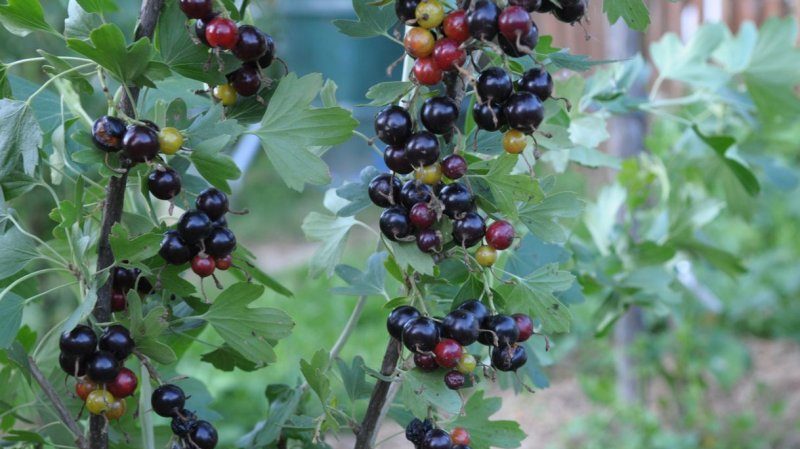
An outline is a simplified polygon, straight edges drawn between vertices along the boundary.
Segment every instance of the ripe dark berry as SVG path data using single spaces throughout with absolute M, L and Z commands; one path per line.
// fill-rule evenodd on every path
M 275 58 L 276 53 L 274 40 L 272 36 L 259 30 L 264 37 L 266 44 L 266 50 L 264 54 L 259 58 L 257 62 L 258 66 L 263 69 L 267 68 L 271 65 Z
M 224 216 L 212 221 L 212 226 L 228 227 L 228 223 L 226 218 L 227 217 Z
M 485 305 L 478 300 L 469 300 L 462 303 L 458 306 L 456 310 L 462 310 L 473 314 L 478 322 L 480 327 L 483 327 L 483 324 L 490 315 L 489 311 Z
M 431 229 L 420 230 L 416 238 L 418 249 L 423 252 L 430 253 L 438 251 L 441 247 L 441 232 Z
M 419 84 L 429 86 L 435 85 L 442 81 L 443 77 L 443 72 L 437 65 L 433 57 L 418 58 L 413 67 L 413 71 L 414 77 Z
M 231 51 L 239 60 L 247 62 L 257 60 L 264 55 L 267 50 L 266 36 L 255 27 L 250 25 L 243 25 L 238 28 L 238 39 L 235 46 Z
M 195 427 L 191 430 L 187 439 L 190 441 L 190 446 L 199 449 L 213 449 L 216 447 L 218 440 L 218 435 L 216 429 L 207 421 L 200 420 Z
M 433 133 L 426 131 L 421 131 L 412 135 L 408 140 L 405 145 L 406 156 L 413 167 L 427 166 L 431 165 L 438 161 L 440 153 L 438 139 Z
M 463 346 L 467 346 L 477 341 L 479 335 L 480 323 L 476 316 L 466 310 L 456 309 L 445 316 L 442 322 L 442 327 L 443 335 L 456 341 Z
M 134 372 L 127 368 L 123 367 L 112 382 L 106 385 L 106 389 L 116 398 L 121 399 L 132 395 L 135 391 L 138 385 L 138 379 Z
M 443 159 L 441 163 L 441 167 L 443 175 L 452 180 L 457 180 L 464 176 L 469 168 L 466 161 L 462 156 L 455 154 L 451 154 Z
M 404 145 L 389 145 L 384 151 L 384 162 L 388 168 L 398 174 L 404 175 L 412 172 L 413 168 L 406 156 L 406 153 Z
M 197 418 L 196 414 L 186 409 L 182 409 L 171 421 L 171 429 L 174 435 L 180 438 L 186 437 L 197 425 Z
M 444 207 L 444 212 L 449 218 L 458 219 L 470 212 L 474 211 L 475 207 L 475 200 L 474 196 L 464 184 L 456 182 L 444 187 L 439 194 L 439 198 Z
M 440 339 L 440 328 L 438 324 L 430 318 L 421 316 L 408 321 L 404 327 L 402 335 L 402 340 L 405 346 L 412 352 L 433 352 Z
M 444 33 L 447 37 L 455 40 L 456 42 L 461 43 L 469 39 L 470 37 L 469 29 L 467 21 L 467 14 L 465 10 L 460 9 L 450 12 L 445 18 L 443 22 L 443 29 Z
M 420 449 L 451 449 L 452 445 L 450 435 L 444 430 L 435 428 L 426 433 Z
M 144 162 L 157 157 L 160 147 L 157 132 L 148 126 L 136 125 L 132 125 L 127 128 L 122 141 L 122 147 L 123 151 L 128 158 L 135 162 Z
M 141 275 L 141 270 L 135 269 L 134 271 L 137 279 L 136 284 L 136 288 L 139 293 L 144 294 L 149 294 L 154 292 L 154 288 L 152 284 L 149 279 Z
M 214 259 L 211 257 L 201 255 L 197 255 L 192 259 L 191 266 L 192 271 L 199 276 L 203 278 L 210 276 L 214 273 L 216 266 Z
M 206 38 L 206 28 L 209 22 L 215 18 L 217 14 L 215 14 L 205 18 L 201 19 L 197 19 L 194 24 L 194 28 L 195 34 L 199 41 L 205 45 L 211 47 Z
M 452 390 L 458 390 L 462 388 L 465 384 L 466 380 L 466 376 L 462 373 L 456 370 L 452 370 L 447 372 L 444 378 L 445 385 Z
M 454 221 L 452 234 L 456 244 L 460 246 L 471 247 L 480 242 L 484 235 L 485 231 L 484 219 L 476 213 L 472 212 L 468 212 L 460 219 Z
M 87 358 L 85 357 L 62 352 L 59 356 L 59 364 L 62 370 L 70 376 L 81 377 L 86 374 L 87 366 Z
M 427 433 L 434 428 L 430 420 L 426 419 L 423 421 L 415 418 L 407 425 L 405 435 L 407 440 L 411 442 L 416 446 L 421 445 Z
M 495 315 L 488 318 L 483 324 L 483 328 L 480 334 L 479 340 L 482 344 L 503 347 L 509 346 L 517 342 L 519 335 L 519 329 L 515 319 L 506 315 Z M 483 332 L 485 330 L 492 332 Z
M 409 217 L 412 224 L 418 229 L 426 229 L 432 226 L 436 221 L 436 211 L 427 203 L 417 203 L 409 210 Z
M 174 265 L 181 265 L 190 261 L 192 257 L 192 249 L 181 237 L 178 231 L 170 230 L 165 233 L 160 246 L 159 255 L 168 263 Z
M 118 312 L 123 311 L 127 309 L 127 299 L 124 293 L 117 291 L 113 291 L 111 297 L 111 310 L 114 312 Z
M 193 19 L 203 19 L 209 17 L 213 11 L 213 4 L 212 0 L 179 0 L 179 7 L 188 18 Z
M 519 329 L 519 334 L 517 342 L 524 342 L 528 340 L 533 334 L 534 331 L 532 319 L 528 315 L 520 313 L 512 315 Z
M 128 329 L 121 325 L 110 325 L 104 332 L 99 341 L 99 349 L 109 352 L 120 361 L 125 360 L 133 351 L 135 344 Z
M 416 367 L 423 371 L 428 372 L 436 371 L 439 367 L 439 366 L 434 355 L 429 353 L 418 353 L 414 355 L 414 362 Z
M 524 365 L 527 361 L 527 355 L 524 348 L 521 346 L 515 346 L 513 347 L 501 347 L 493 348 L 491 355 L 491 362 L 493 367 L 500 371 L 508 372 L 509 371 L 515 371 Z
M 114 291 L 126 292 L 134 287 L 136 280 L 136 275 L 134 271 L 123 267 L 116 266 L 111 269 L 111 284 Z
M 401 339 L 404 326 L 410 321 L 421 316 L 419 311 L 415 308 L 411 306 L 404 305 L 396 308 L 390 313 L 387 319 L 387 330 L 392 337 L 399 340 Z
M 536 11 L 540 8 L 542 1 L 540 0 L 508 0 L 510 5 L 520 6 L 528 12 L 532 12 Z
M 165 417 L 172 417 L 177 416 L 177 413 L 184 408 L 186 398 L 182 389 L 175 385 L 167 384 L 160 386 L 153 391 L 151 398 L 151 405 L 154 412 L 160 416 Z
M 406 22 L 410 20 L 415 19 L 415 13 L 416 9 L 420 2 L 420 0 L 397 0 L 395 3 L 395 11 L 398 18 L 401 22 Z
M 384 173 L 377 176 L 370 181 L 368 188 L 368 194 L 372 202 L 376 205 L 383 208 L 387 208 L 398 204 L 401 187 L 401 183 L 398 178 L 387 173 Z
M 512 225 L 506 221 L 500 220 L 491 224 L 486 231 L 486 239 L 488 244 L 492 247 L 498 250 L 504 250 L 510 247 L 515 237 L 515 231 Z
M 218 16 L 211 20 L 206 27 L 206 40 L 210 46 L 216 48 L 233 49 L 238 41 L 238 31 L 236 23 L 230 19 Z
M 107 152 L 114 152 L 119 151 L 122 147 L 122 142 L 126 129 L 125 123 L 119 118 L 108 116 L 102 116 L 95 121 L 92 128 L 92 140 L 96 147 L 101 150 Z
M 555 4 L 553 4 L 551 0 L 541 0 L 541 3 L 537 9 L 537 12 L 546 13 L 546 12 L 550 12 L 557 8 Z
M 403 207 L 395 206 L 383 211 L 379 220 L 379 226 L 383 234 L 390 240 L 395 241 L 408 237 L 412 231 L 412 227 L 406 211 Z
M 413 125 L 411 116 L 405 108 L 396 105 L 392 105 L 385 108 L 377 114 L 374 123 L 374 127 L 376 134 L 380 140 L 389 145 L 404 145 L 407 139 L 411 136 Z
M 261 86 L 261 78 L 259 69 L 254 65 L 248 65 L 244 65 L 235 71 L 232 75 L 230 83 L 239 95 L 246 97 L 257 94 Z
M 534 132 L 542 122 L 544 117 L 544 108 L 542 102 L 534 95 L 528 92 L 517 92 L 511 96 L 504 106 L 504 112 L 508 125 L 512 128 L 522 132 L 530 134 Z
M 121 368 L 121 363 L 112 353 L 105 351 L 97 351 L 88 359 L 87 366 L 87 373 L 90 379 L 98 383 L 104 384 L 112 382 L 118 374 Z
M 60 350 L 64 353 L 76 356 L 84 356 L 92 354 L 96 350 L 97 339 L 96 335 L 90 327 L 85 325 L 79 325 L 70 331 L 62 333 L 59 343 Z
M 198 210 L 191 210 L 184 213 L 180 218 L 177 225 L 177 229 L 181 237 L 188 243 L 194 243 L 202 240 L 209 236 L 212 230 L 211 218 L 203 212 Z
M 214 227 L 209 237 L 204 240 L 204 245 L 206 253 L 215 258 L 220 258 L 228 256 L 235 250 L 237 243 L 234 233 L 227 228 L 221 227 Z
M 539 30 L 535 23 L 531 22 L 531 26 L 529 30 L 518 38 L 510 40 L 501 34 L 498 37 L 498 42 L 504 53 L 512 57 L 516 58 L 532 54 L 539 41 Z
M 447 71 L 454 70 L 458 67 L 462 66 L 466 60 L 466 53 L 464 49 L 460 48 L 459 42 L 453 39 L 447 38 L 437 40 L 433 52 L 433 57 L 437 67 L 443 71 Z
M 468 15 L 468 25 L 471 36 L 476 39 L 481 40 L 492 40 L 498 34 L 499 28 L 498 22 L 501 11 L 494 1 L 488 0 L 481 0 L 474 3 L 474 8 Z
M 436 361 L 441 367 L 448 368 L 453 368 L 457 365 L 463 354 L 463 348 L 457 341 L 448 338 L 444 338 L 437 344 L 433 352 L 435 353 Z
M 423 104 L 420 114 L 421 121 L 427 130 L 435 134 L 446 134 L 451 133 L 459 114 L 458 107 L 454 101 L 448 97 L 441 96 L 427 99 Z
M 426 203 L 430 202 L 433 196 L 431 189 L 428 185 L 422 183 L 411 179 L 404 184 L 400 192 L 400 202 L 405 208 L 410 209 L 416 204 L 421 202 Z
M 491 67 L 484 70 L 480 75 L 478 79 L 476 88 L 478 96 L 481 102 L 493 102 L 496 104 L 500 104 L 506 101 L 510 97 L 513 92 L 513 83 L 509 74 L 502 67 Z
M 543 68 L 535 67 L 525 72 L 517 82 L 517 86 L 519 90 L 529 92 L 535 95 L 540 101 L 544 101 L 552 96 L 554 86 L 552 76 L 545 70 Z
M 562 7 L 560 8 L 557 7 L 553 9 L 553 13 L 558 20 L 566 23 L 573 24 L 583 19 L 586 13 L 586 4 L 584 0 L 576 0 L 574 1 L 565 1 L 561 3 Z
M 148 189 L 152 195 L 161 200 L 170 200 L 179 194 L 181 190 L 181 178 L 178 172 L 169 167 L 161 167 L 153 170 L 148 176 Z
M 532 22 L 529 13 L 523 7 L 511 5 L 505 8 L 501 13 L 498 21 L 499 31 L 508 41 L 516 42 L 517 38 L 527 34 L 532 26 Z
M 476 102 L 473 107 L 473 118 L 478 128 L 487 131 L 496 131 L 506 124 L 503 107 L 498 104 L 490 102 L 480 103 L 482 102 Z
M 227 195 L 223 192 L 213 187 L 204 190 L 198 195 L 195 201 L 195 205 L 196 209 L 204 213 L 212 220 L 217 220 L 223 217 L 229 210 L 229 203 Z

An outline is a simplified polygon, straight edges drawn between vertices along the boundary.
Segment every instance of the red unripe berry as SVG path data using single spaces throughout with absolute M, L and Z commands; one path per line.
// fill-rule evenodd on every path
M 113 381 L 105 386 L 106 388 L 115 398 L 120 399 L 130 396 L 135 392 L 138 384 L 138 380 L 134 372 L 127 368 L 123 367 Z
M 462 156 L 455 154 L 451 154 L 443 159 L 441 165 L 442 171 L 444 176 L 452 180 L 458 180 L 466 174 L 468 167 L 466 160 Z
M 460 48 L 460 44 L 455 39 L 445 38 L 437 41 L 434 48 L 433 57 L 437 67 L 441 70 L 445 71 L 454 70 L 459 66 L 463 65 L 466 60 L 466 53 L 464 49 Z
M 443 25 L 444 34 L 449 38 L 453 39 L 458 42 L 461 43 L 470 38 L 470 35 L 467 20 L 467 13 L 463 10 L 456 10 L 447 15 L 444 20 Z
M 500 33 L 510 41 L 515 43 L 519 36 L 525 36 L 530 30 L 532 26 L 532 22 L 529 14 L 522 6 L 509 6 L 504 9 L 500 15 L 498 23 Z
M 434 355 L 429 353 L 415 353 L 414 356 L 414 362 L 416 366 L 421 370 L 427 372 L 431 372 L 437 370 L 439 366 Z
M 113 312 L 118 312 L 126 310 L 127 306 L 127 299 L 125 294 L 121 292 L 113 292 L 111 296 L 111 308 Z
M 463 348 L 459 343 L 451 339 L 443 339 L 435 346 L 434 353 L 436 357 L 436 361 L 441 367 L 448 368 L 453 368 L 457 365 L 463 354 Z
M 78 379 L 78 380 L 75 386 L 75 392 L 78 397 L 85 402 L 90 393 L 98 389 L 99 385 L 92 381 L 87 378 L 82 379 Z
M 468 446 L 471 442 L 471 438 L 469 432 L 465 428 L 461 427 L 457 427 L 452 430 L 450 434 L 453 445 L 457 445 Z
M 202 278 L 204 278 L 212 275 L 215 270 L 215 262 L 213 258 L 206 256 L 197 255 L 193 259 L 191 263 L 191 267 L 192 271 Z
M 222 17 L 216 17 L 210 21 L 206 27 L 206 39 L 210 46 L 216 48 L 233 49 L 236 45 L 238 41 L 238 29 L 236 23 L 230 19 Z
M 232 265 L 232 257 L 231 255 L 227 255 L 227 256 L 215 259 L 215 263 L 216 269 L 218 269 L 224 271 L 229 269 Z
M 419 229 L 426 229 L 432 226 L 436 221 L 436 212 L 432 209 L 428 203 L 418 203 L 411 207 L 409 214 L 409 219 L 414 226 Z
M 512 317 L 516 322 L 517 326 L 519 329 L 519 334 L 517 342 L 524 342 L 528 340 L 533 334 L 534 330 L 533 323 L 530 317 L 525 314 L 520 313 L 512 315 Z
M 500 220 L 493 223 L 486 229 L 486 241 L 491 247 L 497 250 L 504 250 L 510 247 L 513 242 L 515 235 L 515 231 L 512 225 L 508 221 Z
M 443 73 L 437 66 L 433 57 L 417 59 L 413 68 L 413 72 L 416 80 L 422 85 L 434 85 L 440 83 L 443 77 Z

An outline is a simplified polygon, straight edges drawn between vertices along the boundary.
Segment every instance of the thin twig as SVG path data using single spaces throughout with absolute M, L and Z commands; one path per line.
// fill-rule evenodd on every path
M 39 385 L 53 406 L 61 422 L 65 425 L 75 438 L 76 446 L 81 449 L 88 449 L 89 445 L 83 435 L 82 431 L 76 422 L 71 416 L 67 408 L 54 388 L 40 370 L 32 357 L 28 357 L 28 361 L 29 369 L 33 378 Z
M 369 403 L 364 418 L 356 435 L 356 440 L 355 449 L 368 449 L 372 448 L 373 443 L 383 417 L 383 411 L 388 399 L 391 385 L 394 382 L 378 379 L 371 395 Z M 400 342 L 394 338 L 390 338 L 383 360 L 380 373 L 384 376 L 390 376 L 394 374 L 402 350 Z

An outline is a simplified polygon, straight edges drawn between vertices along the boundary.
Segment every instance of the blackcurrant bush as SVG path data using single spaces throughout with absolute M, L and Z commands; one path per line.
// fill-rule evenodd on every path
M 426 419 L 424 421 L 414 418 L 406 427 L 405 435 L 407 440 L 411 442 L 416 446 L 421 445 L 427 433 L 434 428 L 430 420 Z
M 267 68 L 271 65 L 275 58 L 276 53 L 274 40 L 271 35 L 259 30 L 264 37 L 266 44 L 266 50 L 264 54 L 259 58 L 257 62 L 258 66 L 263 69 Z
M 125 123 L 119 118 L 108 116 L 102 116 L 95 121 L 92 128 L 92 140 L 96 147 L 101 150 L 107 152 L 115 152 L 122 149 L 122 141 L 126 131 Z
M 416 367 L 423 371 L 428 372 L 436 371 L 439 367 L 439 366 L 434 355 L 429 353 L 418 353 L 414 355 L 413 359 Z
M 520 313 L 512 315 L 519 329 L 519 334 L 517 342 L 525 342 L 532 336 L 534 332 L 534 328 L 533 323 L 531 319 L 528 315 Z
M 410 136 L 405 145 L 406 156 L 413 167 L 418 167 L 431 165 L 438 161 L 440 153 L 438 139 L 433 133 L 426 131 L 420 131 Z
M 480 326 L 480 322 L 474 314 L 462 309 L 456 309 L 445 316 L 442 322 L 442 329 L 443 335 L 456 341 L 463 346 L 467 346 L 477 341 L 479 334 Z
M 194 428 L 190 432 L 188 437 L 191 447 L 195 447 L 198 449 L 214 449 L 218 442 L 218 435 L 216 429 L 207 421 L 199 420 Z
M 464 176 L 468 169 L 467 161 L 461 156 L 457 154 L 451 154 L 444 158 L 441 163 L 441 167 L 443 175 L 452 180 L 457 180 Z
M 457 365 L 463 354 L 463 347 L 455 340 L 447 338 L 442 338 L 433 351 L 438 365 L 444 368 L 453 368 Z
M 529 14 L 522 6 L 511 5 L 502 10 L 498 20 L 499 32 L 507 39 L 512 42 L 516 42 L 518 38 L 527 34 L 532 26 L 532 22 Z
M 486 231 L 486 239 L 488 244 L 492 247 L 498 250 L 505 250 L 511 246 L 515 237 L 515 231 L 512 225 L 504 220 L 498 220 L 489 226 Z
M 89 326 L 83 325 L 77 325 L 73 330 L 62 333 L 60 338 L 59 345 L 61 351 L 67 354 L 77 356 L 84 356 L 92 354 L 95 351 L 97 343 L 97 337 L 93 330 Z
M 181 237 L 178 231 L 170 230 L 165 233 L 160 245 L 159 254 L 167 263 L 174 265 L 181 265 L 190 261 L 192 257 L 192 249 Z
M 212 230 L 212 226 L 210 218 L 204 212 L 197 210 L 191 210 L 184 213 L 180 218 L 177 225 L 177 229 L 181 237 L 188 243 L 192 243 L 200 241 L 209 236 Z
M 430 318 L 421 316 L 407 322 L 403 329 L 402 340 L 405 346 L 412 352 L 433 352 L 440 339 L 440 328 L 437 322 Z
M 403 185 L 400 194 L 400 202 L 405 208 L 410 209 L 417 203 L 427 203 L 431 201 L 433 194 L 429 186 L 415 180 L 410 180 Z
M 471 36 L 476 39 L 490 41 L 498 34 L 499 28 L 498 22 L 501 11 L 494 1 L 488 0 L 480 0 L 474 3 L 474 8 L 468 14 L 468 25 Z
M 460 246 L 471 247 L 480 242 L 484 235 L 485 229 L 484 219 L 476 213 L 472 212 L 468 212 L 460 219 L 454 221 L 452 234 L 456 244 Z
M 178 412 L 184 408 L 186 399 L 184 391 L 178 386 L 170 384 L 166 384 L 160 386 L 153 391 L 151 398 L 151 405 L 154 412 L 160 416 L 165 417 L 174 417 L 178 415 Z
M 402 338 L 402 332 L 405 325 L 411 320 L 421 316 L 420 312 L 415 307 L 405 305 L 404 306 L 400 306 L 392 310 L 387 319 L 387 330 L 392 337 L 399 340 Z
M 479 98 L 481 102 L 493 102 L 496 104 L 501 104 L 507 100 L 513 92 L 513 83 L 510 75 L 502 67 L 491 67 L 482 71 L 477 81 L 476 90 Z
M 104 384 L 112 382 L 118 374 L 122 366 L 119 360 L 110 352 L 101 350 L 96 352 L 88 359 L 87 366 L 87 373 L 90 379 L 98 383 Z
M 447 372 L 444 378 L 444 382 L 447 387 L 452 390 L 459 390 L 465 385 L 466 381 L 466 376 L 462 373 L 457 370 L 452 370 Z
M 213 0 L 179 0 L 179 7 L 188 18 L 193 19 L 203 19 L 209 17 L 213 11 Z
M 462 303 L 458 306 L 456 310 L 462 310 L 473 314 L 478 322 L 480 327 L 484 327 L 484 322 L 490 315 L 489 311 L 483 303 L 478 300 L 469 300 Z
M 368 194 L 372 202 L 376 205 L 383 208 L 388 208 L 398 204 L 401 188 L 401 183 L 398 178 L 387 173 L 384 173 L 377 176 L 371 180 L 368 186 Z
M 236 44 L 232 51 L 235 56 L 242 61 L 248 62 L 257 60 L 265 54 L 267 50 L 267 44 L 265 36 L 262 32 L 255 27 L 250 25 L 243 25 L 238 28 L 238 39 Z
M 227 195 L 223 192 L 213 187 L 204 190 L 198 195 L 195 201 L 195 205 L 196 209 L 204 213 L 212 220 L 217 220 L 224 216 L 229 210 L 229 203 Z
M 384 162 L 388 168 L 398 174 L 404 175 L 412 172 L 413 168 L 407 157 L 404 145 L 389 145 L 384 151 Z
M 160 167 L 153 170 L 148 176 L 148 189 L 153 196 L 162 200 L 170 200 L 177 196 L 181 190 L 181 178 L 178 172 L 169 167 Z
M 585 0 L 574 0 L 572 1 L 565 1 L 561 3 L 562 7 L 553 9 L 553 13 L 558 20 L 566 23 L 573 24 L 583 19 L 586 13 L 586 5 Z
M 379 226 L 383 234 L 390 240 L 395 241 L 402 239 L 411 235 L 412 228 L 406 209 L 398 206 L 394 206 L 384 211 L 381 215 L 379 221 Z
M 257 94 L 261 86 L 261 78 L 259 69 L 254 65 L 245 64 L 234 72 L 231 80 L 231 84 L 238 94 L 245 97 Z
M 418 232 L 416 239 L 417 246 L 420 251 L 427 253 L 437 252 L 441 247 L 441 236 L 440 232 L 432 229 L 425 229 Z
M 71 376 L 77 377 L 81 377 L 86 374 L 87 366 L 87 357 L 62 352 L 59 356 L 59 365 L 64 372 Z
M 503 107 L 497 103 L 487 102 L 476 102 L 473 107 L 472 115 L 477 127 L 480 129 L 488 131 L 497 131 L 506 124 Z
M 374 123 L 375 132 L 379 139 L 388 145 L 404 145 L 407 139 L 411 136 L 413 125 L 411 116 L 405 108 L 396 105 L 392 105 L 385 108 L 377 114 Z
M 186 409 L 182 409 L 179 414 L 172 418 L 171 423 L 171 429 L 174 435 L 180 438 L 186 437 L 197 425 L 197 418 L 196 414 Z
M 479 340 L 482 344 L 503 347 L 509 346 L 517 342 L 519 335 L 519 329 L 515 319 L 506 315 L 495 315 L 490 317 L 484 322 L 484 326 L 480 334 Z M 484 332 L 483 330 L 490 331 L 492 332 Z
M 148 126 L 136 125 L 132 125 L 127 128 L 122 141 L 122 148 L 125 155 L 131 160 L 135 162 L 144 162 L 153 159 L 158 156 L 160 147 L 157 132 Z
M 519 90 L 529 92 L 535 95 L 540 101 L 544 101 L 552 96 L 554 86 L 553 83 L 553 79 L 549 72 L 542 68 L 534 67 L 534 68 L 527 70 L 517 82 L 517 86 Z
M 498 35 L 498 42 L 502 51 L 509 56 L 516 58 L 532 54 L 539 41 L 539 31 L 537 25 L 531 21 L 531 26 L 529 30 L 518 38 L 514 40 L 508 40 L 504 35 Z
M 459 219 L 469 212 L 475 211 L 475 200 L 474 196 L 464 184 L 456 182 L 445 186 L 439 194 L 439 198 L 444 207 L 444 213 L 449 217 L 455 219 Z
M 205 250 L 207 254 L 216 258 L 220 258 L 228 256 L 235 250 L 237 243 L 234 233 L 227 228 L 221 227 L 214 227 L 210 235 L 204 241 Z
M 426 433 L 426 434 L 421 445 L 421 449 L 452 449 L 452 444 L 450 436 L 447 432 L 441 429 L 434 428 Z
M 541 0 L 508 0 L 510 5 L 520 6 L 529 12 L 533 12 L 538 10 L 541 5 Z
M 135 347 L 135 343 L 128 329 L 121 325 L 111 325 L 104 331 L 99 340 L 99 349 L 109 352 L 120 361 L 124 361 L 133 351 Z
M 218 16 L 209 21 L 208 25 L 206 27 L 206 40 L 211 47 L 228 49 L 229 50 L 234 48 L 238 40 L 238 29 L 235 22 L 228 18 Z
M 500 371 L 508 372 L 509 371 L 515 371 L 524 365 L 527 361 L 527 355 L 525 349 L 521 346 L 515 346 L 513 347 L 498 347 L 492 349 L 491 358 L 491 362 L 493 367 Z
M 530 134 L 534 132 L 542 122 L 544 117 L 544 108 L 542 102 L 535 95 L 528 92 L 517 92 L 511 96 L 504 106 L 504 112 L 508 125 L 512 128 L 525 133 Z
M 421 0 L 397 0 L 395 3 L 395 12 L 398 18 L 402 22 L 406 22 L 410 20 L 415 19 L 415 11 Z
M 448 97 L 440 96 L 427 99 L 423 104 L 420 114 L 421 121 L 427 130 L 435 134 L 446 134 L 450 133 L 458 118 L 459 112 L 458 107 L 454 101 Z
M 435 210 L 427 203 L 417 203 L 409 210 L 409 217 L 412 224 L 418 229 L 425 229 L 429 228 L 435 224 L 437 218 Z

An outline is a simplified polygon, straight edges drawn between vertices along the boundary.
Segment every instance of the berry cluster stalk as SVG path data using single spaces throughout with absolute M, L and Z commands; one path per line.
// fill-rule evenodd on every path
M 112 226 L 121 220 L 128 175 L 127 168 L 124 173 L 110 178 L 104 203 L 102 223 L 98 246 L 97 272 L 105 270 L 114 264 L 114 257 L 110 244 L 110 235 Z M 140 16 L 135 32 L 135 40 L 146 37 L 152 40 L 159 17 L 164 4 L 164 0 L 143 0 L 140 9 Z M 100 415 L 93 415 L 90 419 L 90 428 L 88 437 L 90 449 L 108 449 L 108 435 L 106 419 Z M 111 278 L 99 289 L 96 303 L 93 313 L 95 319 L 99 322 L 107 322 L 111 320 Z M 126 114 L 131 117 L 135 117 L 134 105 L 138 96 L 139 91 L 136 86 L 129 86 L 124 91 L 118 107 Z

